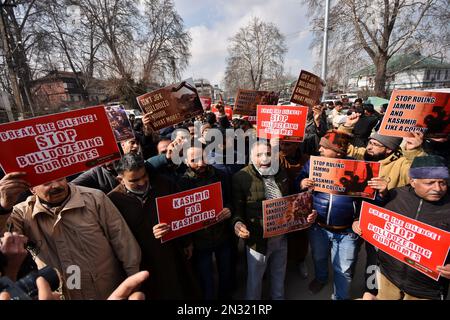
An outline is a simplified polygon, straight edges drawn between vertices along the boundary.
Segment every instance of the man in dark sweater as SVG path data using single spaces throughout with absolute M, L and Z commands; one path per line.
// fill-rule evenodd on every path
M 187 190 L 212 184 L 217 182 L 221 183 L 223 206 L 223 210 L 217 214 L 216 219 L 217 223 L 195 232 L 190 235 L 193 246 L 193 261 L 203 292 L 204 299 L 209 300 L 216 299 L 214 280 L 214 255 L 217 267 L 219 281 L 218 298 L 222 300 L 231 298 L 231 277 L 232 267 L 231 263 L 232 255 L 232 230 L 229 221 L 231 214 L 230 184 L 229 177 L 216 169 L 205 161 L 207 156 L 202 147 L 201 143 L 196 143 L 192 142 L 191 146 L 186 151 L 186 159 L 187 171 L 179 178 L 178 185 L 181 190 Z M 161 224 L 159 226 L 161 230 L 167 229 L 169 226 Z
M 393 189 L 388 192 L 385 208 L 408 217 L 446 231 L 450 232 L 450 198 L 447 181 L 450 177 L 445 160 L 440 156 L 430 156 L 416 157 L 411 165 L 410 172 L 411 184 L 403 187 Z M 449 257 L 443 266 L 437 268 L 441 275 L 439 282 L 434 280 L 380 250 L 379 252 L 380 274 L 378 281 L 378 292 L 377 299 L 392 300 L 445 299 L 447 295 L 450 276 L 450 261 Z M 362 234 L 358 226 L 353 228 L 356 233 Z
M 119 210 L 137 241 L 142 251 L 141 269 L 149 271 L 151 275 L 148 282 L 143 290 L 148 299 L 176 299 L 181 300 L 199 298 L 199 289 L 189 261 L 190 254 L 187 248 L 187 242 L 180 238 L 163 243 L 152 235 L 154 227 L 158 224 L 158 219 L 155 198 L 175 193 L 178 191 L 174 184 L 169 182 L 149 169 L 145 164 L 142 155 L 131 153 L 124 156 L 116 167 L 120 184 L 107 195 Z
M 375 127 L 379 120 L 373 105 L 371 104 L 366 104 L 361 108 L 357 108 L 356 112 L 360 114 L 359 120 L 356 123 L 353 130 L 353 138 L 351 144 L 357 147 L 364 147 L 366 146 L 373 129 Z

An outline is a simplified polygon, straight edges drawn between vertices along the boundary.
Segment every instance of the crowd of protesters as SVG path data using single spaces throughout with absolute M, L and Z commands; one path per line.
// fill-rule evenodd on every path
M 317 294 L 329 281 L 329 263 L 331 259 L 334 286 L 331 299 L 353 299 L 350 290 L 360 249 L 363 242 L 358 222 L 362 198 L 339 196 L 314 191 L 314 182 L 309 175 L 309 156 L 377 161 L 381 164 L 379 176 L 367 182 L 378 192 L 373 203 L 443 230 L 450 231 L 450 197 L 448 191 L 450 159 L 449 136 L 431 137 L 418 133 L 409 139 L 386 136 L 376 133 L 383 115 L 374 110 L 374 106 L 357 99 L 353 105 L 317 105 L 309 110 L 304 141 L 300 143 L 274 140 L 260 140 L 242 149 L 238 147 L 237 137 L 228 135 L 227 128 L 245 132 L 247 137 L 255 133 L 254 126 L 245 118 L 228 119 L 221 103 L 217 105 L 218 115 L 210 112 L 182 124 L 156 132 L 151 131 L 149 114 L 134 122 L 135 138 L 121 142 L 122 158 L 74 176 L 32 187 L 27 183 L 23 172 L 5 173 L 0 181 L 1 274 L 15 281 L 35 269 L 50 266 L 57 270 L 62 281 L 57 296 L 66 299 L 119 299 L 136 298 L 192 300 L 232 299 L 238 286 L 237 261 L 246 261 L 246 299 L 261 299 L 264 275 L 270 282 L 270 299 L 285 299 L 286 268 L 288 260 L 294 262 L 303 278 L 308 276 L 305 261 L 310 249 L 314 267 L 314 278 L 308 287 L 312 294 Z M 216 217 L 217 223 L 188 235 L 161 244 L 160 238 L 170 231 L 170 225 L 158 222 L 155 198 L 207 185 L 220 181 L 222 189 L 223 209 Z M 450 260 L 440 267 L 441 276 L 438 282 L 391 257 L 366 242 L 367 266 L 380 266 L 377 289 L 367 288 L 375 299 L 446 299 L 450 275 Z M 308 229 L 270 238 L 263 238 L 262 201 L 302 192 L 312 192 L 314 209 L 306 219 L 313 225 Z M 223 138 L 214 152 L 207 152 L 211 140 L 209 130 L 218 130 Z M 80 286 L 69 286 L 71 266 L 79 266 L 81 273 Z M 41 298 L 55 298 L 40 278 L 38 285 Z M 186 144 L 183 162 L 174 161 Z M 244 253 L 238 248 L 242 238 L 244 242 Z M 272 162 L 277 162 L 279 170 L 272 170 Z M 1 294 L 0 298 L 8 299 L 7 294 Z

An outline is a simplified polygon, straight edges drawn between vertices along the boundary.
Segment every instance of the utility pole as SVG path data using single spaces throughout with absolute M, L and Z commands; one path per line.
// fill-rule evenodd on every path
M 327 73 L 327 64 L 328 44 L 328 34 L 329 26 L 328 28 L 329 14 L 329 8 L 330 0 L 326 0 L 325 3 L 325 11 L 324 28 L 323 51 L 322 61 L 322 65 L 321 78 L 325 81 L 326 81 Z M 327 87 L 325 85 L 324 92 L 324 96 L 327 91 Z
M 19 85 L 17 79 L 17 75 L 14 69 L 11 49 L 9 44 L 6 26 L 3 9 L 4 6 L 9 6 L 6 4 L 0 3 L 0 32 L 2 40 L 3 48 L 5 54 L 7 69 L 8 67 L 8 72 L 13 92 L 15 103 L 17 108 L 19 112 L 23 117 L 24 111 L 23 102 L 21 98 L 21 94 Z

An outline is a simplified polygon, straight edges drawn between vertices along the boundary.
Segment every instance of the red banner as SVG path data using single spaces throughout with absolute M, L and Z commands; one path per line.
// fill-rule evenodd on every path
M 380 162 L 373 162 L 353 160 L 311 156 L 310 161 L 310 171 L 309 175 L 310 179 L 314 180 L 315 184 L 314 190 L 331 194 L 352 196 L 357 197 L 363 197 L 371 199 L 375 199 L 375 190 L 367 184 L 373 178 L 378 177 L 380 168 Z
M 305 133 L 307 116 L 308 112 L 308 107 L 300 106 L 278 106 L 258 105 L 257 110 L 257 136 L 268 139 L 275 138 L 288 141 L 299 142 L 303 141 Z
M 223 208 L 221 187 L 221 183 L 217 182 L 209 185 L 166 196 L 157 198 L 156 201 L 159 223 L 167 223 L 170 227 L 169 233 L 162 237 L 162 243 L 196 231 L 207 227 L 216 223 L 216 216 L 221 212 Z
M 29 119 L 0 125 L 0 150 L 3 150 L 0 162 L 3 169 L 6 173 L 21 171 L 28 173 L 25 179 L 34 186 L 75 174 L 107 162 L 120 158 L 120 154 L 103 105 L 89 108 Z
M 430 136 L 446 136 L 450 131 L 450 92 L 415 91 L 411 90 L 393 90 L 389 104 L 380 127 L 379 133 L 385 135 L 403 137 L 408 137 L 412 136 L 411 132 L 425 132 Z
M 402 215 L 363 201 L 360 217 L 360 227 L 362 231 L 362 237 L 367 241 L 393 257 L 437 281 L 441 274 L 436 270 L 437 266 L 443 266 L 446 260 L 450 244 L 450 233 L 445 231 Z
M 307 222 L 307 217 L 312 211 L 312 194 L 309 192 L 305 192 L 296 194 L 285 197 L 263 201 L 263 238 L 268 238 L 303 229 L 310 227 L 311 224 Z

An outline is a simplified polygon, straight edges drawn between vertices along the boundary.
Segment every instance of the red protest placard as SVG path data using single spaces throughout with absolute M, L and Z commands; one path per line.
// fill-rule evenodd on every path
M 107 162 L 120 158 L 120 154 L 103 105 L 89 108 L 29 119 L 0 125 L 0 150 L 9 150 L 4 152 L 0 160 L 2 168 L 7 173 L 21 171 L 28 173 L 25 179 L 34 186 L 78 173 Z
M 319 77 L 307 71 L 301 70 L 299 77 L 291 97 L 290 101 L 297 104 L 301 105 L 305 105 L 311 107 L 320 104 L 321 99 L 323 94 L 324 86 L 324 81 Z
M 380 163 L 376 162 L 361 161 L 355 160 L 310 156 L 310 168 L 309 177 L 315 182 L 314 190 L 336 195 L 343 195 L 373 199 L 375 198 L 375 190 L 368 185 L 368 181 L 375 177 L 379 177 Z
M 307 217 L 312 211 L 312 194 L 309 192 L 305 192 L 296 194 L 285 197 L 263 201 L 263 238 L 268 238 L 307 228 L 312 224 L 307 222 Z
M 393 257 L 437 281 L 441 274 L 436 270 L 437 266 L 443 266 L 446 260 L 450 245 L 450 233 L 386 209 L 371 204 L 364 201 L 362 205 L 359 224 L 362 231 L 362 237 L 367 241 Z
M 300 106 L 278 106 L 258 105 L 257 110 L 257 136 L 268 139 L 275 138 L 288 141 L 299 142 L 303 141 L 305 133 L 307 116 L 308 112 L 308 107 Z
M 379 133 L 383 135 L 402 137 L 408 137 L 412 136 L 411 132 L 425 132 L 430 136 L 446 136 L 450 131 L 450 92 L 412 91 L 414 90 L 393 90 L 389 104 L 380 127 Z
M 159 223 L 167 223 L 170 227 L 169 233 L 162 237 L 162 243 L 170 240 L 196 231 L 207 227 L 216 223 L 216 215 L 221 212 L 223 208 L 221 187 L 221 183 L 217 182 L 209 185 L 166 196 L 156 198 L 156 201 Z

